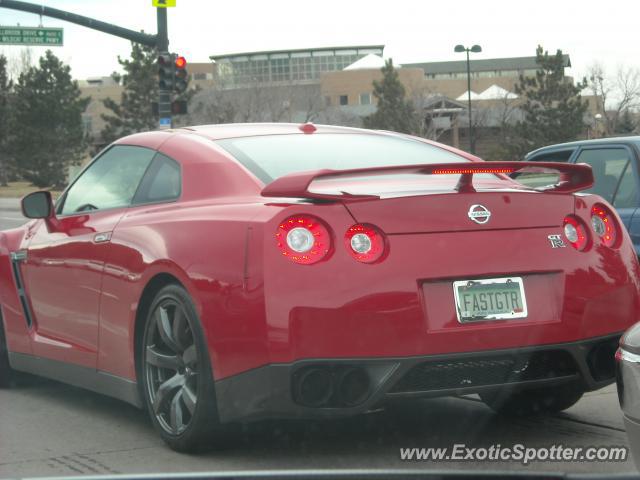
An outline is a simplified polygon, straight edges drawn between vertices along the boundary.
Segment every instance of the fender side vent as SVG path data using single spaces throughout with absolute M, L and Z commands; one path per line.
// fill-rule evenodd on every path
M 28 327 L 31 328 L 33 324 L 33 317 L 26 293 L 20 267 L 20 262 L 26 260 L 27 256 L 27 252 L 25 251 L 11 252 L 11 262 L 18 295 L 20 300 L 23 311 L 26 321 Z

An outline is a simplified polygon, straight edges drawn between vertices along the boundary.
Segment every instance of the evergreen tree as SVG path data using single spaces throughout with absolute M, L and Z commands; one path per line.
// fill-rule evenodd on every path
M 12 83 L 9 79 L 7 69 L 7 60 L 4 55 L 0 55 L 0 186 L 7 186 L 9 166 L 9 135 L 11 131 L 10 122 L 11 118 L 10 97 L 13 87 Z
M 405 99 L 405 89 L 399 79 L 398 71 L 394 68 L 391 58 L 385 62 L 385 66 L 381 69 L 383 76 L 382 81 L 374 80 L 373 85 L 374 90 L 373 94 L 377 101 L 377 111 L 363 119 L 365 128 L 388 130 L 409 134 L 418 132 L 418 123 L 416 111 L 412 103 Z
M 551 55 L 539 45 L 536 52 L 536 62 L 538 66 L 535 77 L 521 75 L 515 90 L 525 101 L 520 107 L 524 115 L 524 119 L 516 124 L 513 129 L 513 143 L 511 147 L 511 152 L 516 158 L 520 158 L 529 151 L 542 146 L 574 140 L 582 133 L 585 127 L 583 118 L 587 108 L 587 102 L 582 99 L 580 93 L 586 86 L 586 80 L 576 84 L 564 75 L 564 65 L 562 51 L 558 50 L 555 55 Z
M 28 69 L 19 76 L 15 89 L 14 102 L 12 106 L 13 114 L 13 132 L 11 140 L 11 148 L 17 169 L 22 177 L 39 187 L 60 187 L 65 184 L 68 165 L 79 163 L 86 152 L 86 145 L 82 115 L 91 99 L 82 97 L 76 81 L 72 80 L 69 67 L 62 62 L 48 49 L 37 65 Z
M 157 49 L 132 42 L 131 57 L 127 59 L 117 58 L 124 72 L 123 76 L 115 73 L 111 76 L 124 87 L 119 103 L 111 99 L 102 100 L 105 106 L 112 114 L 103 114 L 102 119 L 107 123 L 101 133 L 103 143 L 110 143 L 120 137 L 134 133 L 145 131 L 156 130 L 158 122 L 152 111 L 152 103 L 158 99 L 157 58 Z
M 637 124 L 631 113 L 627 107 L 624 111 L 620 119 L 616 124 L 615 133 L 620 134 L 631 134 L 635 132 Z

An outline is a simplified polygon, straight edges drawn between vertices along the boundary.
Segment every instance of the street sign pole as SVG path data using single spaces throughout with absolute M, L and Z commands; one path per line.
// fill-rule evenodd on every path
M 159 53 L 168 53 L 169 46 L 166 8 L 175 6 L 175 0 L 153 0 L 153 5 L 157 7 L 157 23 L 158 31 L 157 35 L 150 35 L 121 27 L 98 20 L 42 5 L 16 0 L 0 0 L 0 8 L 4 8 L 32 13 L 62 20 L 126 39 L 144 45 L 157 48 Z M 160 129 L 171 128 L 172 124 L 171 111 L 171 91 L 164 89 L 160 89 L 158 107 L 160 119 Z M 62 42 L 62 33 L 60 33 L 60 42 Z
M 32 13 L 38 15 L 54 18 L 72 23 L 105 33 L 123 38 L 138 43 L 149 46 L 156 46 L 157 40 L 156 36 L 128 29 L 70 12 L 57 9 L 39 4 L 34 4 L 22 1 L 14 0 L 0 0 L 0 8 L 4 8 Z
M 161 88 L 159 91 L 158 105 L 159 119 L 159 129 L 167 129 L 172 128 L 171 95 L 171 91 Z M 168 34 L 167 12 L 166 8 L 157 8 L 157 48 L 159 55 L 168 54 L 169 45 Z

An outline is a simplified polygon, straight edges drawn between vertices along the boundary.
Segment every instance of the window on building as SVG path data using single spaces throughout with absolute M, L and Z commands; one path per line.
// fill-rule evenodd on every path
M 367 105 L 371 104 L 371 94 L 369 93 L 364 93 L 360 94 L 360 104 L 363 105 Z
M 270 60 L 271 68 L 271 76 L 272 81 L 286 81 L 290 80 L 290 62 L 289 58 L 273 58 Z
M 207 78 L 207 74 L 205 73 L 195 73 L 192 76 L 194 81 L 195 80 L 206 80 Z
M 325 106 L 331 106 L 331 97 L 329 96 L 324 96 Z
M 291 58 L 290 62 L 291 68 L 291 79 L 295 81 L 298 80 L 308 80 L 314 78 L 313 73 L 313 68 L 312 59 L 309 55 L 308 57 L 299 57 Z
M 348 95 L 340 95 L 339 98 L 339 103 L 341 106 L 345 106 L 348 105 Z

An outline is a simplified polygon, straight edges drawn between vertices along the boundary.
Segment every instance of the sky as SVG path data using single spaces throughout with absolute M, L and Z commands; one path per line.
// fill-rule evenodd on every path
M 482 45 L 482 53 L 472 55 L 476 59 L 534 55 L 538 43 L 551 52 L 560 49 L 570 55 L 573 67 L 569 73 L 579 80 L 594 62 L 601 62 L 610 76 L 622 65 L 640 69 L 640 44 L 637 31 L 640 20 L 640 3 L 636 0 L 541 0 L 525 2 L 520 0 L 454 0 L 322 0 L 317 2 L 298 0 L 242 0 L 228 1 L 206 0 L 177 0 L 177 7 L 168 9 L 170 50 L 183 55 L 191 62 L 207 62 L 210 55 L 250 51 L 350 45 L 385 44 L 385 57 L 393 57 L 395 64 L 463 59 L 465 55 L 452 52 L 455 44 Z M 119 69 L 116 56 L 128 56 L 130 49 L 128 41 L 58 20 L 42 17 L 43 26 L 64 28 L 65 46 L 51 48 L 63 61 L 71 65 L 74 77 L 79 79 L 107 75 Z M 70 11 L 132 29 L 156 33 L 156 13 L 151 0 L 31 0 L 31 2 Z M 0 8 L 0 26 L 39 26 L 39 16 Z M 0 45 L 0 53 L 16 59 L 22 47 Z M 32 48 L 34 58 L 40 56 L 44 48 Z

